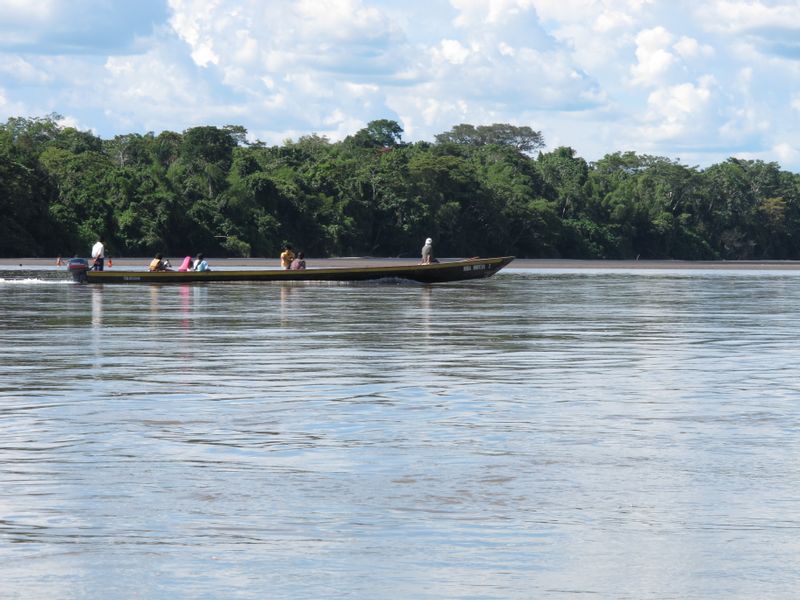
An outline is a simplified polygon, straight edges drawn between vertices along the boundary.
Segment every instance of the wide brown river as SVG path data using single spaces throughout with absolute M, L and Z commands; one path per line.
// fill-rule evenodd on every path
M 800 271 L 626 270 L 505 270 L 490 280 L 432 286 L 392 283 L 343 285 L 315 284 L 75 285 L 49 271 L 4 270 L 0 275 L 0 598 L 398 598 L 407 599 L 610 598 L 790 598 L 800 589 Z

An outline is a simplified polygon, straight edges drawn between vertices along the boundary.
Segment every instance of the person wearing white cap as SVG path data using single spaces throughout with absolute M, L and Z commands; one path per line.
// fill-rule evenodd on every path
M 425 244 L 422 248 L 421 253 L 421 264 L 429 264 L 436 261 L 433 257 L 432 242 L 432 238 L 428 238 L 425 240 Z

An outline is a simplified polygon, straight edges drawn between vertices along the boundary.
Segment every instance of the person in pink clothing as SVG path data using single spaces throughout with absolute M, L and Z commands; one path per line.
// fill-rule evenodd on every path
M 192 258 L 191 256 L 186 256 L 183 261 L 178 270 L 180 272 L 186 272 L 192 270 L 193 267 Z
M 303 252 L 299 252 L 291 263 L 290 268 L 292 270 L 302 270 L 306 268 L 306 264 L 304 254 Z

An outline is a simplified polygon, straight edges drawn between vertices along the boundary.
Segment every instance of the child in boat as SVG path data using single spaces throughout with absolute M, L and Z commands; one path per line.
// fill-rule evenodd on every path
M 302 270 L 306 268 L 306 263 L 304 259 L 304 252 L 299 252 L 297 256 L 291 263 L 290 270 Z

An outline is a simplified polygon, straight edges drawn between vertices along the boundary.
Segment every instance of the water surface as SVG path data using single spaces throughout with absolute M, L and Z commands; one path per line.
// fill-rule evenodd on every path
M 796 375 L 800 326 L 800 272 L 740 271 L 545 271 L 509 269 L 486 281 L 430 286 L 411 284 L 310 284 L 74 285 L 44 272 L 0 272 L 0 592 L 2 598 L 219 598 L 489 598 L 584 597 L 631 598 L 792 597 L 798 586 L 800 384 Z

